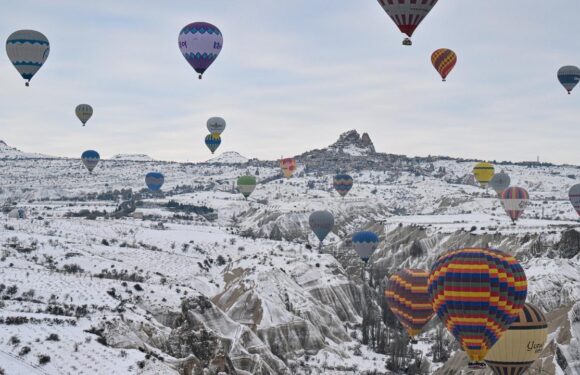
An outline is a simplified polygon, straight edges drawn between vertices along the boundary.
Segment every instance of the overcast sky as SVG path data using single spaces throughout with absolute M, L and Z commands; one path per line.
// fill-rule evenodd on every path
M 270 159 L 297 154 L 333 143 L 340 133 L 352 129 L 369 133 L 378 151 L 410 155 L 440 155 L 499 160 L 535 160 L 538 153 L 543 161 L 580 164 L 577 142 L 580 137 L 580 88 L 569 97 L 556 79 L 556 70 L 563 65 L 580 65 L 580 0 L 477 1 L 441 0 L 414 34 L 412 47 L 401 46 L 402 35 L 375 0 L 268 0 L 110 1 L 2 0 L 0 7 L 0 37 L 5 40 L 16 29 L 34 29 L 46 34 L 52 46 L 48 60 L 27 88 L 7 57 L 0 58 L 0 139 L 25 151 L 76 157 L 87 148 L 98 150 L 104 158 L 120 153 L 145 153 L 162 160 L 203 161 L 211 156 L 204 143 L 207 117 L 223 116 L 228 124 L 217 153 L 236 150 L 248 157 Z M 219 27 L 224 35 L 224 48 L 201 82 L 182 56 L 176 42 L 181 27 L 195 21 L 207 21 Z M 431 52 L 442 47 L 454 49 L 459 63 L 444 84 L 430 63 Z M 84 129 L 73 113 L 76 104 L 89 102 L 96 112 Z

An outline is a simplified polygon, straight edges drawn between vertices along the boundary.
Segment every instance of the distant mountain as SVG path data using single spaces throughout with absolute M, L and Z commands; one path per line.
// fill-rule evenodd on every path
M 348 154 L 352 156 L 360 156 L 374 154 L 376 153 L 374 146 L 369 135 L 364 132 L 362 136 L 355 130 L 351 130 L 340 135 L 338 140 L 333 144 L 328 147 L 329 151 Z
M 225 152 L 222 154 L 206 161 L 206 163 L 215 164 L 243 164 L 248 163 L 249 159 L 234 151 L 229 152 Z
M 57 157 L 34 153 L 27 153 L 23 152 L 16 148 L 7 145 L 4 141 L 0 140 L 0 159 L 53 159 Z
M 116 154 L 110 158 L 110 160 L 125 161 L 155 161 L 155 159 L 145 154 Z

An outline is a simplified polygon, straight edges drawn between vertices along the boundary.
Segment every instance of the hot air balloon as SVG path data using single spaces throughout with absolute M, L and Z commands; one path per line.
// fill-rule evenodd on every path
M 100 157 L 99 153 L 93 150 L 87 150 L 82 153 L 81 158 L 82 161 L 84 165 L 88 170 L 91 174 L 93 170 L 97 165 L 100 159 Z
M 296 166 L 296 161 L 292 158 L 282 158 L 280 161 L 280 166 L 283 172 L 284 177 L 287 178 L 291 178 L 294 173 L 297 167 Z
M 333 186 L 336 191 L 344 198 L 348 193 L 351 189 L 353 184 L 353 179 L 350 175 L 344 174 L 336 174 L 338 175 L 334 176 L 333 182 Z
M 403 45 L 412 45 L 410 38 L 418 26 L 436 4 L 438 0 L 423 0 L 419 1 L 415 0 L 378 0 L 378 2 L 399 28 L 401 32 L 407 35 L 409 37 L 404 39 Z
M 496 173 L 492 178 L 489 183 L 489 186 L 499 195 L 506 189 L 509 187 L 511 180 L 508 174 L 502 171 L 503 172 Z
M 356 252 L 363 261 L 367 263 L 369 259 L 376 249 L 378 245 L 379 241 L 379 237 L 375 233 L 368 231 L 362 231 L 354 234 L 352 238 L 353 246 Z
M 481 162 L 476 164 L 473 170 L 473 173 L 477 182 L 483 187 L 486 188 L 488 184 L 492 178 L 494 174 L 494 167 L 492 164 L 485 162 Z
M 540 355 L 542 351 L 547 338 L 548 328 L 547 322 L 543 313 L 536 307 L 528 303 L 526 303 L 515 320 L 504 334 L 491 349 L 485 357 L 485 362 L 493 371 L 495 375 L 523 375 L 526 371 Z
M 522 267 L 514 257 L 501 251 L 483 248 L 467 248 L 446 252 L 433 264 L 429 278 L 429 285 L 428 289 L 433 309 L 445 325 L 448 330 L 458 341 L 470 359 L 469 368 L 485 368 L 483 361 L 488 351 L 510 326 L 517 317 L 525 302 L 527 291 L 527 279 Z
M 325 211 L 315 211 L 310 215 L 309 220 L 309 224 L 311 229 L 316 235 L 320 242 L 319 247 L 322 248 L 322 243 L 326 237 L 332 229 L 334 225 L 334 217 L 331 212 Z
M 218 147 L 219 147 L 221 143 L 221 139 L 220 135 L 216 133 L 211 133 L 213 134 L 208 134 L 205 138 L 205 142 L 206 146 L 210 149 L 211 153 L 213 154 Z
M 419 269 L 405 269 L 396 273 L 390 277 L 384 293 L 388 306 L 399 321 L 407 331 L 412 341 L 416 343 L 415 338 L 429 321 L 434 314 L 428 291 L 428 280 L 429 274 L 427 271 Z
M 199 75 L 200 80 L 203 74 L 215 60 L 221 51 L 223 44 L 223 39 L 221 31 L 215 26 L 209 23 L 203 22 L 194 22 L 184 27 L 180 32 L 178 40 L 178 44 L 181 52 L 187 61 Z
M 511 219 L 514 224 L 519 218 L 523 213 L 528 204 L 529 200 L 529 196 L 528 192 L 524 189 L 519 187 L 510 187 L 503 191 L 500 198 L 505 211 Z
M 8 38 L 6 44 L 6 51 L 9 58 L 12 63 L 17 70 L 26 81 L 25 85 L 29 87 L 29 82 L 46 61 L 50 51 L 48 39 L 40 32 L 32 30 L 20 30 L 11 34 Z
M 75 111 L 76 115 L 85 127 L 86 122 L 92 117 L 93 113 L 93 109 L 90 105 L 86 104 L 80 104 L 76 107 Z
M 557 76 L 559 81 L 569 94 L 571 94 L 571 92 L 580 80 L 580 69 L 575 66 L 562 66 L 558 71 Z
M 226 123 L 224 119 L 220 117 L 212 117 L 207 120 L 207 127 L 208 131 L 212 134 L 216 134 L 221 135 L 225 129 L 226 127 Z
M 247 176 L 242 176 L 238 178 L 237 183 L 237 187 L 240 192 L 246 199 L 251 195 L 255 188 L 257 183 L 255 178 L 254 176 L 246 175 Z
M 150 172 L 146 175 L 145 180 L 145 182 L 150 191 L 159 191 L 164 183 L 164 176 L 162 173 L 156 172 Z
M 431 57 L 432 64 L 441 76 L 443 81 L 446 81 L 446 78 L 451 71 L 454 67 L 457 61 L 457 57 L 454 51 L 448 49 L 442 48 L 434 51 Z
M 569 198 L 572 205 L 578 214 L 580 215 L 580 184 L 575 184 L 577 185 L 572 186 L 569 191 Z

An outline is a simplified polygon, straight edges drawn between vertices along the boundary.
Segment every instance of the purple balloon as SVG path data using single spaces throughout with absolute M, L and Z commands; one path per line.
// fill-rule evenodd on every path
M 221 51 L 223 44 L 223 37 L 221 31 L 215 26 L 209 23 L 203 22 L 194 22 L 184 27 L 179 34 L 178 43 L 181 52 L 190 65 L 195 69 L 201 79 L 203 74 L 215 60 Z

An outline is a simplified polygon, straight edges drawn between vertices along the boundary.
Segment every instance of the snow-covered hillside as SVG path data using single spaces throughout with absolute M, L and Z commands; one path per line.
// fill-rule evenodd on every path
M 530 284 L 528 300 L 550 315 L 550 341 L 534 366 L 552 374 L 580 374 L 580 236 L 576 214 L 567 199 L 567 191 L 580 177 L 578 167 L 504 163 L 495 167 L 510 173 L 512 184 L 528 188 L 532 202 L 516 226 L 511 225 L 494 193 L 466 183 L 474 162 L 441 158 L 415 158 L 377 153 L 369 136 L 352 131 L 342 135 L 334 145 L 297 156 L 298 168 L 294 178 L 283 179 L 277 161 L 249 160 L 236 153 L 226 153 L 200 164 L 157 161 L 144 156 L 121 156 L 101 161 L 90 175 L 79 160 L 58 158 L 0 157 L 0 170 L 4 183 L 0 188 L 4 214 L 16 206 L 26 210 L 26 219 L 0 218 L 0 368 L 8 374 L 307 374 L 461 374 L 468 361 L 447 336 L 450 359 L 442 362 L 432 353 L 440 323 L 433 319 L 419 343 L 408 347 L 400 326 L 389 319 L 381 298 L 384 277 L 403 267 L 427 268 L 444 250 L 465 246 L 493 246 L 515 254 L 524 267 Z M 349 240 L 355 230 L 370 229 L 380 234 L 381 244 L 369 262 L 364 283 L 361 278 L 363 264 L 354 252 Z M 309 213 L 320 208 L 333 212 L 336 223 L 321 252 L 308 224 Z M 338 170 L 351 174 L 356 184 L 344 200 L 332 189 L 332 177 Z M 247 201 L 234 188 L 238 176 L 249 173 L 257 176 L 258 186 Z M 145 173 L 158 170 L 166 176 L 162 194 L 152 194 L 145 189 Z M 2 143 L 1 155 L 23 154 Z

